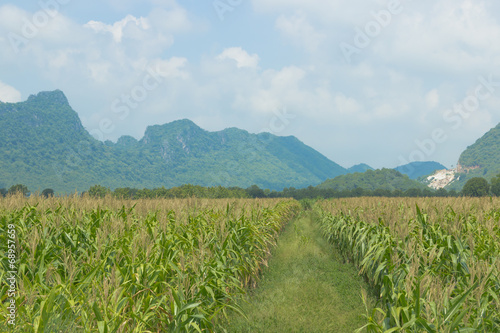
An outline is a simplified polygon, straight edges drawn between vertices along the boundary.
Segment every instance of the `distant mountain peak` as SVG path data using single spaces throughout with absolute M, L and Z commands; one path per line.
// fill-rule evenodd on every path
M 199 126 L 191 120 L 189 119 L 179 119 L 166 124 L 164 125 L 173 126 L 183 126 L 194 127 L 199 128 Z
M 206 132 L 192 121 L 187 119 L 181 119 L 160 125 L 153 125 L 147 127 L 142 141 L 146 144 L 162 140 L 167 136 L 174 135 L 179 137 L 187 136 L 187 141 L 193 135 Z
M 145 134 L 152 133 L 167 131 L 172 131 L 174 132 L 186 130 L 204 130 L 192 121 L 188 119 L 180 119 L 171 122 L 160 125 L 152 125 L 147 127 L 146 132 Z
M 133 137 L 128 135 L 123 135 L 125 136 L 122 136 L 118 139 L 116 144 L 117 146 L 128 147 L 135 145 L 138 143 L 138 140 Z
M 400 172 L 409 176 L 410 178 L 415 180 L 423 176 L 427 176 L 432 174 L 438 170 L 443 170 L 447 169 L 445 166 L 437 162 L 431 161 L 415 161 L 417 162 L 412 162 L 408 164 L 399 166 L 394 169 Z
M 67 98 L 64 93 L 60 90 L 55 90 L 53 91 L 49 91 L 39 92 L 38 94 L 34 95 L 30 95 L 27 101 L 29 102 L 40 101 L 48 101 L 52 103 L 67 106 L 69 106 L 69 102 Z
M 365 172 L 369 170 L 374 170 L 372 167 L 364 163 L 362 163 L 353 166 L 347 169 L 347 173 L 354 173 L 361 172 L 361 173 Z

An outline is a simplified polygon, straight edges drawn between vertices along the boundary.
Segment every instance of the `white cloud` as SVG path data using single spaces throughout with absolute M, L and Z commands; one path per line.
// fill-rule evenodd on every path
M 161 77 L 166 78 L 179 78 L 184 80 L 189 78 L 189 72 L 185 70 L 187 63 L 187 59 L 178 57 L 172 57 L 171 59 L 163 60 L 159 59 L 152 61 L 151 66 Z
M 21 101 L 21 93 L 13 87 L 6 84 L 0 81 L 0 101 L 5 102 L 12 103 L 16 103 Z
M 357 101 L 353 98 L 347 97 L 343 94 L 338 94 L 335 98 L 335 104 L 337 109 L 340 113 L 347 114 L 354 114 L 360 111 L 361 107 Z
M 96 62 L 88 63 L 87 65 L 89 72 L 90 77 L 96 82 L 99 83 L 105 84 L 107 81 L 109 77 L 112 64 L 102 61 L 100 62 Z
M 352 69 L 352 74 L 364 79 L 366 79 L 373 78 L 374 73 L 373 69 L 371 65 L 365 62 L 361 62 L 358 66 L 354 66 Z
M 435 89 L 426 94 L 425 99 L 427 106 L 429 109 L 433 109 L 437 107 L 439 104 L 439 94 L 437 90 Z
M 282 91 L 293 90 L 297 90 L 297 86 L 300 82 L 300 81 L 304 79 L 306 75 L 306 71 L 296 66 L 290 66 L 284 68 L 275 75 L 272 80 L 273 87 L 277 90 Z
M 252 0 L 255 9 L 259 11 L 266 12 L 282 12 L 288 10 L 296 11 L 299 8 L 304 11 L 320 14 L 321 13 L 330 13 L 330 15 L 338 12 L 338 10 L 342 5 L 343 0 L 332 0 L 328 1 L 320 0 Z
M 68 19 L 58 12 L 47 12 L 41 9 L 34 13 L 30 13 L 12 5 L 0 6 L 0 32 L 4 37 L 0 41 L 4 45 L 0 56 L 10 60 L 13 59 L 20 61 L 19 56 L 24 53 L 35 52 L 42 47 L 47 48 L 52 48 L 57 45 L 73 43 L 81 38 L 80 27 Z
M 301 47 L 305 47 L 309 52 L 313 52 L 317 51 L 321 44 L 325 42 L 326 38 L 324 34 L 317 32 L 315 28 L 310 24 L 306 17 L 303 14 L 288 16 L 283 15 L 279 16 L 276 21 L 276 27 L 288 38 L 294 43 Z
M 247 67 L 252 68 L 257 68 L 259 61 L 259 55 L 255 54 L 250 55 L 244 50 L 240 47 L 232 47 L 230 48 L 226 48 L 221 54 L 217 56 L 217 59 L 222 61 L 229 59 L 235 61 L 238 68 L 243 68 Z
M 388 104 L 384 104 L 379 106 L 378 106 L 374 109 L 374 113 L 376 117 L 381 118 L 391 118 L 399 116 L 401 113 L 399 110 L 395 109 L 392 105 Z
M 0 6 L 0 20 L 1 24 L 6 30 L 15 31 L 19 31 L 22 25 L 23 19 L 29 19 L 29 16 L 27 12 L 13 5 L 6 5 Z
M 131 15 L 128 15 L 123 19 L 111 25 L 106 24 L 102 22 L 95 21 L 91 21 L 83 26 L 89 28 L 96 32 L 101 33 L 109 33 L 113 36 L 113 40 L 117 43 L 121 43 L 124 33 L 129 33 L 127 37 L 131 37 L 135 40 L 134 36 L 137 29 L 148 30 L 150 27 L 149 21 L 145 18 L 141 17 L 137 18 Z
M 181 7 L 175 6 L 168 10 L 158 8 L 151 12 L 149 16 L 149 20 L 154 27 L 159 31 L 163 33 L 183 32 L 188 31 L 192 28 L 193 25 L 189 19 L 187 11 Z
M 408 5 L 406 11 L 394 22 L 395 28 L 387 36 L 386 42 L 378 44 L 376 48 L 377 54 L 388 61 L 394 61 L 409 68 L 417 66 L 432 69 L 437 73 L 465 73 L 489 68 L 500 64 L 500 59 L 496 56 L 500 51 L 500 46 L 497 42 L 500 38 L 500 26 L 486 6 L 487 1 L 457 0 L 441 0 L 431 4 L 427 11 L 422 11 L 415 3 L 415 7 Z
M 276 95 L 271 91 L 262 89 L 256 93 L 250 96 L 250 103 L 245 99 L 238 102 L 243 105 L 239 106 L 249 105 L 253 112 L 259 112 L 271 114 L 274 111 L 280 109 L 283 105 L 283 101 Z
M 371 11 L 376 11 L 387 8 L 388 0 L 365 1 L 367 0 L 331 0 L 327 1 L 323 0 L 251 0 L 256 11 L 263 13 L 273 13 L 279 15 L 294 15 L 299 11 L 307 16 L 314 22 L 326 27 L 337 27 L 344 24 L 355 26 L 360 24 L 364 24 Z M 338 34 L 338 30 L 333 32 Z

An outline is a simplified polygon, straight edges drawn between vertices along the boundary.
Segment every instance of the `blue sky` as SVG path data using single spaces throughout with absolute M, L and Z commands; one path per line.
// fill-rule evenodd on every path
M 0 9 L 0 101 L 19 102 L 40 91 L 59 89 L 64 92 L 86 128 L 98 139 L 114 141 L 123 134 L 141 138 L 147 126 L 189 117 L 202 128 L 213 131 L 235 126 L 254 133 L 265 131 L 278 135 L 293 135 L 345 168 L 363 162 L 375 167 L 395 167 L 410 161 L 433 160 L 449 166 L 455 165 L 461 152 L 500 121 L 500 10 L 500 5 L 492 0 L 364 0 L 218 0 L 214 1 L 176 0 L 42 0 L 38 1 L 3 1 Z

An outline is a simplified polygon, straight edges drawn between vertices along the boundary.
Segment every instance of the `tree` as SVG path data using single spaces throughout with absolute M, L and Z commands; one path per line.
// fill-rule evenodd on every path
M 5 188 L 1 188 L 0 191 L 0 196 L 4 197 L 6 196 L 8 192 Z
M 10 195 L 14 195 L 20 193 L 21 193 L 25 196 L 27 196 L 29 193 L 28 187 L 22 184 L 16 184 L 18 185 L 14 185 L 9 188 L 8 193 Z
M 41 195 L 46 198 L 54 196 L 54 190 L 49 188 L 47 188 L 42 191 Z
M 447 190 L 443 188 L 438 189 L 435 193 L 435 196 L 438 197 L 447 197 L 449 194 Z
M 137 192 L 139 190 L 135 189 L 132 189 L 128 187 L 124 188 L 117 188 L 115 189 L 113 194 L 116 198 L 123 199 L 132 199 Z
M 256 185 L 252 185 L 252 186 L 246 189 L 247 194 L 252 198 L 264 198 L 265 196 L 265 194 L 263 190 L 261 189 Z
M 427 188 L 422 190 L 422 195 L 425 197 L 431 197 L 435 196 L 435 192 L 431 191 L 431 190 Z
M 88 192 L 89 196 L 94 197 L 104 198 L 107 195 L 105 194 L 111 193 L 110 189 L 100 185 L 95 185 L 91 187 L 90 188 Z
M 378 197 L 390 197 L 392 196 L 392 192 L 388 189 L 384 189 L 380 188 L 373 191 L 373 196 Z
M 351 190 L 351 196 L 354 197 L 361 197 L 365 195 L 366 195 L 366 191 L 362 188 L 361 187 L 357 187 L 357 188 Z
M 399 189 L 395 189 L 392 194 L 393 197 L 403 197 L 404 195 L 403 191 Z
M 410 188 L 404 192 L 404 196 L 407 197 L 421 197 L 422 195 L 422 191 L 420 189 L 414 188 Z
M 491 190 L 492 194 L 496 196 L 500 196 L 500 174 L 493 178 L 492 177 L 491 184 Z
M 478 197 L 487 196 L 489 193 L 490 187 L 486 179 L 485 179 L 481 177 L 475 177 L 470 179 L 469 179 L 464 186 L 462 190 L 462 195 L 472 197 Z

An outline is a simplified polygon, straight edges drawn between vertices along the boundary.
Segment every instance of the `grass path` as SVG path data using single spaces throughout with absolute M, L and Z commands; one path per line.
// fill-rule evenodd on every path
M 322 236 L 310 213 L 304 213 L 289 224 L 281 237 L 269 263 L 269 268 L 265 270 L 258 287 L 248 295 L 242 306 L 249 320 L 236 315 L 230 317 L 230 323 L 225 328 L 227 332 L 269 333 L 274 332 L 302 332 L 306 333 L 321 332 L 351 332 L 364 325 L 364 320 L 360 315 L 366 313 L 361 298 L 361 287 L 367 289 L 355 268 L 348 264 L 344 264 L 332 247 Z

